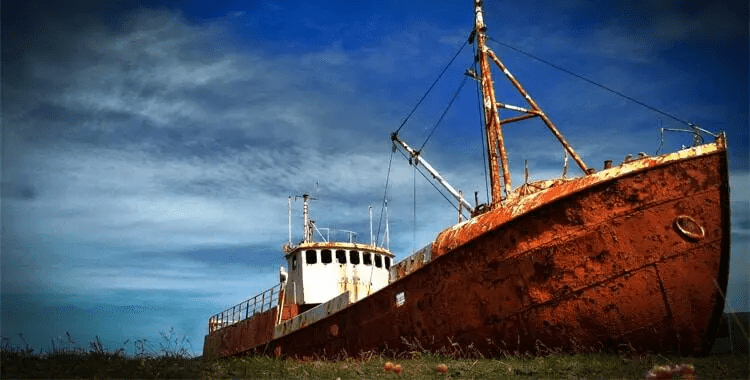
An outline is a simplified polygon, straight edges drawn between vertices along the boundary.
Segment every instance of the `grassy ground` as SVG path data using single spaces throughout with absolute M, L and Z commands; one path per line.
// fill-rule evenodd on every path
M 359 357 L 335 361 L 314 360 L 310 361 L 282 360 L 253 356 L 205 361 L 199 358 L 168 354 L 130 357 L 120 352 L 62 352 L 43 354 L 3 349 L 0 353 L 0 378 L 196 378 L 357 379 L 437 379 L 442 378 L 481 379 L 576 379 L 581 378 L 644 379 L 648 371 L 656 365 L 689 363 L 695 367 L 697 377 L 703 379 L 748 379 L 748 355 L 716 355 L 700 358 L 663 356 L 659 355 L 607 354 L 599 353 L 571 355 L 559 354 L 539 357 L 525 356 L 511 356 L 489 359 L 456 359 L 432 354 L 414 353 L 409 358 L 395 359 L 370 353 Z M 384 364 L 389 361 L 400 365 L 403 371 L 399 374 L 384 371 Z M 442 375 L 436 372 L 437 365 L 442 363 L 448 365 L 448 372 Z
M 133 354 L 126 354 L 125 347 L 112 351 L 105 350 L 98 339 L 91 341 L 88 347 L 82 348 L 68 335 L 66 341 L 59 341 L 47 352 L 36 352 L 28 347 L 11 347 L 5 337 L 0 348 L 0 378 L 207 378 L 294 379 L 436 379 L 444 378 L 473 379 L 646 379 L 648 372 L 656 366 L 692 364 L 697 379 L 750 379 L 750 356 L 747 349 L 747 318 L 743 319 L 733 318 L 737 323 L 732 336 L 745 342 L 732 351 L 716 342 L 713 355 L 702 357 L 685 357 L 635 353 L 627 350 L 619 353 L 597 353 L 565 354 L 548 350 L 538 352 L 539 356 L 506 354 L 496 358 L 483 358 L 478 353 L 456 347 L 451 351 L 441 351 L 442 355 L 427 352 L 417 345 L 410 346 L 414 351 L 396 357 L 372 352 L 359 355 L 355 358 L 331 358 L 334 360 L 280 360 L 257 356 L 250 356 L 211 360 L 191 357 L 185 346 L 185 339 L 177 340 L 173 329 L 163 335 L 158 347 L 145 340 L 133 341 Z M 388 361 L 401 366 L 402 372 L 398 374 L 383 368 Z M 438 364 L 447 364 L 448 371 L 442 375 L 436 371 Z M 675 379 L 683 377 L 674 374 Z

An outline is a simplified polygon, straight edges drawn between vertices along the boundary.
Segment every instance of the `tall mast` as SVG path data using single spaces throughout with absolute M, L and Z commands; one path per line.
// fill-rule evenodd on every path
M 482 0 L 475 0 L 475 28 L 474 33 L 476 37 L 478 54 L 477 59 L 480 65 L 482 94 L 485 114 L 488 156 L 489 160 L 490 178 L 492 189 L 492 207 L 497 206 L 502 200 L 501 185 L 499 181 L 499 169 L 502 168 L 504 188 L 507 198 L 512 196 L 511 178 L 501 125 L 536 117 L 540 117 L 545 124 L 559 141 L 563 147 L 571 156 L 585 174 L 593 173 L 593 169 L 589 169 L 580 157 L 547 116 L 500 60 L 487 46 L 486 27 L 483 20 Z M 526 101 L 531 108 L 526 108 L 500 103 L 496 101 L 489 60 L 494 62 Z M 500 120 L 498 108 L 502 108 L 522 113 L 522 115 Z
M 482 0 L 475 0 L 475 30 L 477 43 L 478 57 L 481 73 L 481 86 L 484 106 L 489 164 L 490 179 L 492 191 L 492 206 L 498 204 L 502 199 L 501 187 L 498 176 L 500 167 L 502 167 L 503 179 L 506 195 L 511 195 L 511 179 L 499 116 L 487 50 L 486 42 L 487 38 L 485 33 L 486 29 L 483 19 Z

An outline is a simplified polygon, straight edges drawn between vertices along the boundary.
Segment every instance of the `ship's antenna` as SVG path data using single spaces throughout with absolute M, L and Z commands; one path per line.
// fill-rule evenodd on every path
M 301 196 L 295 196 L 295 200 L 299 198 L 303 198 L 303 243 L 308 243 L 313 241 L 313 222 L 309 218 L 309 202 L 316 199 L 305 193 Z
M 375 244 L 373 238 L 374 240 L 373 231 L 373 227 L 372 210 L 372 206 L 371 204 L 368 208 L 368 212 L 370 225 L 370 245 L 374 246 Z
M 288 243 L 291 248 L 292 245 L 292 198 L 290 195 L 288 198 Z

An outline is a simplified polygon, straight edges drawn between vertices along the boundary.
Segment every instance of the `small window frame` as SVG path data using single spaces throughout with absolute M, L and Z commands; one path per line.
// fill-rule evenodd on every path
M 354 265 L 356 265 L 360 264 L 360 252 L 356 250 L 350 250 L 349 253 L 350 263 Z
M 323 264 L 329 264 L 333 262 L 332 253 L 330 249 L 324 249 L 320 251 L 320 262 Z
M 370 266 L 372 266 L 373 263 L 372 258 L 372 253 L 368 252 L 363 252 L 363 256 L 362 259 L 363 265 Z
M 346 264 L 347 262 L 346 251 L 344 250 L 336 250 L 335 252 L 336 262 L 339 264 Z
M 306 250 L 305 253 L 305 263 L 308 265 L 313 265 L 317 263 L 317 251 L 315 250 Z

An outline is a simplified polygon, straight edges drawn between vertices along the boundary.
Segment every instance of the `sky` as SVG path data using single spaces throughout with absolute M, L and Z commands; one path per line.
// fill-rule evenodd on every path
M 378 242 L 383 240 L 382 205 L 387 182 L 390 247 L 399 260 L 432 240 L 438 232 L 456 222 L 456 210 L 397 153 L 392 155 L 389 134 L 396 130 L 451 58 L 460 50 L 454 63 L 401 130 L 399 135 L 421 153 L 453 186 L 486 202 L 487 189 L 475 82 L 464 80 L 463 72 L 472 65 L 473 45 L 463 46 L 473 26 L 472 1 L 218 1 L 104 2 L 4 2 L 2 10 L 2 217 L 0 331 L 5 343 L 49 351 L 54 345 L 86 347 L 95 336 L 109 349 L 136 350 L 136 342 L 157 353 L 171 342 L 200 355 L 209 316 L 275 285 L 282 258 L 280 247 L 288 240 L 288 196 L 313 193 L 312 216 L 318 226 L 358 231 L 359 241 L 369 242 L 368 207 L 372 205 Z M 659 128 L 685 128 L 683 121 L 728 134 L 732 216 L 732 245 L 727 310 L 749 311 L 750 175 L 748 171 L 748 5 L 742 2 L 611 1 L 486 1 L 485 15 L 491 46 L 589 165 L 600 169 L 604 159 L 621 160 L 628 154 L 674 150 L 691 142 L 690 134 L 666 133 L 662 144 Z M 561 175 L 563 150 L 539 121 L 533 120 L 506 126 L 505 134 L 515 186 L 523 182 L 523 161 L 528 161 L 531 180 Z M 661 110 L 656 112 L 508 48 L 505 43 Z M 498 99 L 509 104 L 525 105 L 511 87 L 496 73 Z M 294 203 L 294 240 L 301 238 L 301 202 Z M 439 125 L 430 133 L 459 87 L 457 98 Z

